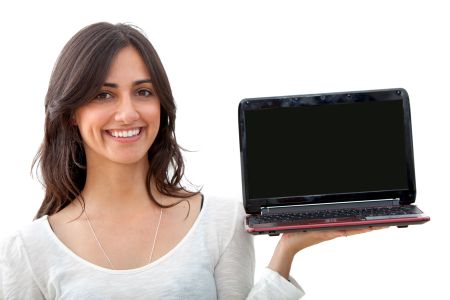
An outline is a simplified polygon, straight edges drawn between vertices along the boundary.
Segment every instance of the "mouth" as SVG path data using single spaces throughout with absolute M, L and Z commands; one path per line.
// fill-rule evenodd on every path
M 134 128 L 123 130 L 119 130 L 113 129 L 109 130 L 105 130 L 106 133 L 113 138 L 120 141 L 133 141 L 139 138 L 143 130 L 143 127 L 137 127 L 139 128 Z

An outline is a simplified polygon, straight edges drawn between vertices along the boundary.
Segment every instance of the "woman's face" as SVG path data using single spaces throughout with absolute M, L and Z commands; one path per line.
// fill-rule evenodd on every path
M 147 152 L 157 136 L 160 123 L 160 101 L 153 88 L 150 75 L 144 62 L 135 48 L 129 46 L 120 50 L 113 60 L 102 88 L 93 100 L 75 111 L 75 120 L 83 140 L 87 162 L 92 165 L 108 161 L 123 164 L 135 163 L 147 160 Z

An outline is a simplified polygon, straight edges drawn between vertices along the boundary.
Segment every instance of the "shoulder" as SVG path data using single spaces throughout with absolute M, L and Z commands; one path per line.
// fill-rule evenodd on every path
M 0 242 L 0 299 L 42 299 L 44 298 L 36 278 L 36 273 L 32 268 L 31 264 L 39 260 L 39 254 L 45 253 L 45 249 L 40 249 L 34 258 L 29 255 L 30 251 L 25 242 L 23 232 L 27 237 L 31 237 L 36 228 L 37 223 L 34 222 L 28 226 L 7 237 Z
M 7 236 L 0 241 L 0 253 L 5 254 L 3 253 L 8 252 L 17 247 L 19 247 L 23 246 L 22 237 L 23 234 L 27 235 L 33 235 L 39 225 L 36 224 L 41 223 L 42 219 L 40 219 L 29 223 L 21 228 L 15 232 Z
M 10 279 L 23 272 L 25 277 L 28 269 L 23 267 L 27 265 L 26 263 L 27 259 L 26 255 L 26 251 L 23 245 L 23 242 L 20 236 L 19 231 L 3 239 L 0 243 L 0 283 L 5 284 L 5 281 Z
M 13 265 L 17 263 L 21 265 L 30 260 L 29 254 L 34 248 L 38 254 L 41 250 L 45 251 L 47 247 L 36 247 L 41 245 L 44 240 L 42 238 L 45 233 L 45 227 L 46 217 L 42 217 L 21 228 L 21 229 L 5 238 L 0 243 L 0 260 L 2 264 L 6 264 Z
M 209 228 L 208 232 L 210 232 L 213 236 L 218 238 L 222 249 L 226 247 L 236 233 L 241 234 L 244 232 L 244 224 L 245 212 L 243 208 L 243 205 L 239 198 L 210 195 L 205 195 L 204 200 L 202 222 Z
M 2 266 L 6 263 L 9 262 L 20 252 L 23 245 L 18 232 L 15 233 L 10 235 L 4 238 L 0 241 L 0 263 Z
M 206 219 L 213 221 L 217 223 L 225 223 L 227 226 L 235 224 L 240 222 L 244 220 L 245 213 L 242 202 L 238 198 L 228 197 L 224 197 L 212 195 L 204 195 L 204 204 L 205 214 Z
M 27 242 L 32 244 L 34 240 L 40 239 L 36 233 L 38 232 L 39 222 L 35 221 L 12 234 L 1 240 L 0 242 L 0 282 L 4 287 L 13 286 L 20 281 L 26 284 L 34 282 L 34 274 L 31 267 L 31 263 L 33 259 L 30 255 L 31 250 L 27 244 Z M 46 248 L 36 249 L 36 253 L 45 253 Z
M 18 235 L 23 242 L 24 246 L 31 246 L 37 243 L 39 244 L 46 240 L 43 238 L 48 236 L 49 227 L 48 218 L 47 216 L 44 216 L 35 220 L 27 225 L 23 227 L 18 231 Z

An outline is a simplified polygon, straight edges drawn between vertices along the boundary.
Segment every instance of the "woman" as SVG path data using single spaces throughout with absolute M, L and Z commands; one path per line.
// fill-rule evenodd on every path
M 284 234 L 259 282 L 253 286 L 254 259 L 252 239 L 243 229 L 244 212 L 242 204 L 189 191 L 180 184 L 184 168 L 182 157 L 175 136 L 175 105 L 167 77 L 157 54 L 148 40 L 134 27 L 122 24 L 97 23 L 82 29 L 67 43 L 59 57 L 52 74 L 45 102 L 45 139 L 35 160 L 40 166 L 46 192 L 45 197 L 34 222 L 3 242 L 0 249 L 0 299 L 160 299 L 283 299 L 299 299 L 303 294 L 302 288 L 288 275 L 294 255 L 303 248 L 340 236 L 362 233 L 370 230 L 340 231 Z

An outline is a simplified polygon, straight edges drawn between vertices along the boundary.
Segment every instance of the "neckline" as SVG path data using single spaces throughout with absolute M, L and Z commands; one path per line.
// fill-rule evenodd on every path
M 81 257 L 74 252 L 62 242 L 54 232 L 50 224 L 48 219 L 48 215 L 44 215 L 42 218 L 45 228 L 52 240 L 56 243 L 58 247 L 71 257 L 86 267 L 94 269 L 103 272 L 111 274 L 130 274 L 142 272 L 154 267 L 158 265 L 166 260 L 175 253 L 179 248 L 183 246 L 196 229 L 209 205 L 209 200 L 206 200 L 202 193 L 203 206 L 194 222 L 191 227 L 186 234 L 175 246 L 162 256 L 148 264 L 137 268 L 127 269 L 119 269 L 119 270 L 102 267 L 87 260 Z

